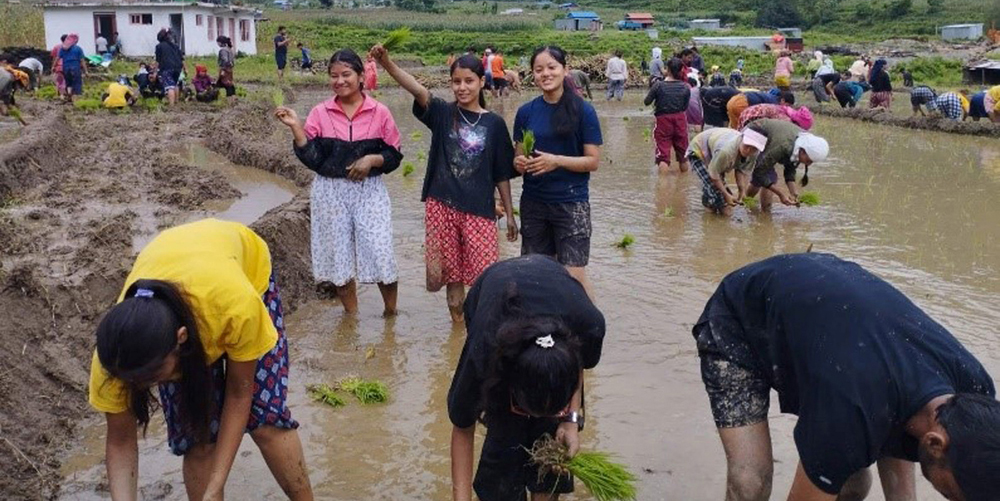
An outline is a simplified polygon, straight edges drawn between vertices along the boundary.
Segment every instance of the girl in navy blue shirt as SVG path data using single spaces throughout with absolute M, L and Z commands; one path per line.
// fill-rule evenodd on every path
M 516 146 L 515 168 L 525 176 L 520 206 L 522 245 L 522 254 L 543 254 L 555 257 L 591 293 L 584 269 L 589 259 L 591 224 L 589 197 L 589 174 L 598 169 L 602 137 L 600 124 L 593 106 L 578 96 L 567 78 L 566 53 L 556 46 L 545 46 L 536 50 L 531 59 L 533 78 L 543 94 L 519 108 L 514 123 L 514 139 Z M 526 131 L 531 131 L 535 138 L 535 150 L 525 155 L 522 144 Z

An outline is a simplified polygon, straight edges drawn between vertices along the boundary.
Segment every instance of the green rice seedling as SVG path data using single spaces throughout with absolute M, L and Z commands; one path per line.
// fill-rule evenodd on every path
M 53 100 L 59 98 L 58 89 L 53 85 L 47 85 L 36 90 L 35 97 L 42 100 Z
M 13 118 L 19 122 L 22 126 L 26 126 L 27 124 L 24 119 L 19 108 L 15 107 L 11 107 L 8 111 L 9 117 Z
M 540 466 L 541 470 L 559 475 L 571 474 L 581 481 L 598 501 L 633 501 L 637 499 L 637 490 L 636 483 L 638 478 L 623 465 L 612 461 L 612 456 L 608 453 L 593 451 L 580 452 L 572 458 L 568 458 L 567 450 L 563 444 L 553 439 L 551 435 L 545 434 L 535 442 L 528 452 L 533 463 Z
M 137 104 L 138 108 L 144 111 L 152 113 L 162 111 L 162 103 L 159 99 L 153 98 L 144 98 L 139 100 Z
M 335 389 L 326 384 L 312 384 L 307 386 L 307 393 L 309 397 L 318 402 L 323 403 L 332 407 L 341 407 L 346 405 L 346 401 L 341 396 L 337 394 Z
M 627 249 L 631 247 L 635 242 L 635 238 L 630 234 L 625 234 L 621 240 L 615 243 L 615 247 L 622 249 Z
M 758 199 L 751 197 L 744 197 L 742 202 L 744 206 L 748 209 L 756 209 L 759 205 Z
M 403 167 L 403 177 L 407 177 L 414 173 L 415 169 L 415 167 L 413 163 L 409 162 L 404 162 Z
M 522 140 L 521 142 L 524 156 L 529 157 L 533 156 L 535 152 L 535 135 L 533 131 L 529 129 L 525 129 L 522 133 Z
M 667 218 L 671 218 L 675 216 L 675 212 L 674 211 L 671 207 L 668 207 L 664 210 L 663 217 Z
M 423 152 L 419 152 L 417 156 L 417 160 L 422 162 L 426 161 L 426 154 Z
M 820 201 L 817 193 L 813 192 L 802 192 L 799 197 L 799 201 L 802 205 L 809 206 L 814 206 L 819 205 Z
M 244 98 L 248 96 L 248 93 L 245 87 L 237 87 L 236 90 L 235 95 L 238 97 Z
M 388 399 L 388 391 L 384 384 L 376 380 L 365 380 L 355 376 L 351 376 L 343 379 L 338 383 L 338 387 L 342 390 L 352 394 L 364 405 L 379 403 L 385 403 Z
M 630 121 L 630 117 L 628 116 L 624 116 L 623 119 L 623 121 Z
M 421 140 L 423 136 L 422 132 L 418 131 L 414 131 L 410 136 L 413 141 L 419 141 Z
M 409 27 L 405 26 L 398 29 L 391 31 L 381 45 L 388 51 L 393 51 L 399 48 L 408 41 L 411 35 L 411 31 Z
M 271 97 L 275 107 L 280 107 L 284 106 L 285 102 L 285 94 L 281 88 L 277 88 L 272 91 L 272 95 Z
M 73 105 L 77 109 L 83 111 L 89 112 L 94 111 L 101 109 L 103 104 L 100 99 L 85 99 L 81 98 L 74 101 Z
M 652 133 L 651 129 L 648 127 L 643 130 L 643 138 L 644 142 L 650 142 Z
M 514 207 L 513 210 L 513 215 L 517 216 L 521 216 L 520 215 L 519 207 Z

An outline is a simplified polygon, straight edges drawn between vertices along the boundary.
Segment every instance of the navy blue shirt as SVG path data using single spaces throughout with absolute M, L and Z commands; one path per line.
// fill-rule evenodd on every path
M 810 253 L 777 256 L 745 267 L 726 276 L 711 299 L 694 330 L 701 354 L 713 354 L 762 375 L 778 393 L 782 412 L 799 415 L 793 436 L 804 468 L 813 485 L 830 494 L 837 494 L 849 476 L 886 456 L 916 461 L 917 440 L 905 432 L 906 422 L 934 398 L 945 394 L 968 393 L 995 395 L 994 382 L 979 362 L 945 329 L 891 285 L 857 265 L 828 254 Z
M 532 130 L 535 136 L 535 149 L 550 154 L 568 156 L 583 156 L 584 144 L 601 145 L 603 142 L 600 123 L 595 110 L 591 104 L 579 98 L 579 123 L 574 134 L 557 136 L 552 125 L 552 117 L 557 105 L 549 104 L 540 96 L 520 106 L 515 118 L 513 136 L 515 144 L 522 142 L 524 130 Z M 537 176 L 525 173 L 522 197 L 545 203 L 583 202 L 589 200 L 589 173 L 572 172 L 561 167 L 551 172 Z
M 761 104 L 778 104 L 778 97 L 767 92 L 753 91 L 744 93 L 750 106 Z
M 80 70 L 82 69 L 81 65 L 85 55 L 83 50 L 78 45 L 74 45 L 68 49 L 60 49 L 59 53 L 59 57 L 62 61 L 64 71 L 65 70 Z

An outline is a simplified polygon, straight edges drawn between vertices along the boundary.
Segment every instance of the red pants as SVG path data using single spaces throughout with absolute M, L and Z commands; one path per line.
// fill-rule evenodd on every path
M 432 198 L 428 198 L 425 204 L 427 288 L 431 291 L 435 291 L 450 283 L 461 283 L 471 286 L 483 271 L 498 260 L 499 254 L 497 231 L 495 220 L 458 211 Z
M 682 112 L 657 116 L 653 134 L 655 145 L 655 163 L 665 162 L 669 165 L 671 161 L 671 148 L 675 151 L 679 162 L 683 162 L 689 144 L 686 113 Z

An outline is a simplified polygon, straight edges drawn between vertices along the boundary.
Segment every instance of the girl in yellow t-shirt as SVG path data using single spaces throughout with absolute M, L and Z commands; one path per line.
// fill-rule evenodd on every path
M 293 500 L 312 500 L 301 443 L 286 402 L 288 379 L 288 345 L 285 337 L 280 296 L 273 278 L 268 245 L 249 228 L 237 223 L 206 219 L 163 231 L 139 254 L 117 304 L 104 316 L 97 330 L 97 346 L 92 359 L 89 392 L 90 405 L 107 416 L 107 469 L 112 499 L 135 498 L 137 473 L 137 432 L 140 424 L 144 432 L 150 418 L 151 387 L 157 384 L 168 430 L 168 442 L 173 453 L 184 457 L 184 481 L 189 500 L 223 499 L 223 490 L 244 432 L 250 433 L 282 489 Z

